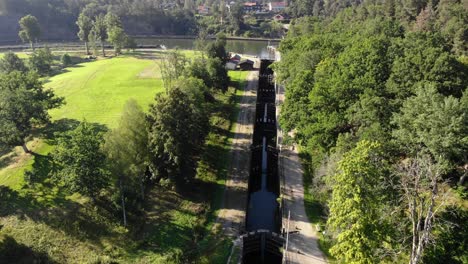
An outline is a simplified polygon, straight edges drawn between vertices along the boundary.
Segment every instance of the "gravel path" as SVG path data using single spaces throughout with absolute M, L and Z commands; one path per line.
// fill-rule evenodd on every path
M 302 264 L 326 263 L 324 256 L 318 247 L 318 239 L 317 234 L 310 223 L 305 211 L 304 200 L 303 175 L 303 171 L 296 147 L 287 149 L 287 148 L 281 148 L 279 159 L 280 171 L 283 180 L 282 185 L 282 192 L 284 203 L 283 228 L 287 229 L 288 212 L 289 210 L 291 215 L 289 231 L 290 230 L 288 251 L 286 257 L 287 263 Z M 277 98 L 277 117 L 279 116 L 280 110 L 280 105 L 284 100 L 284 90 L 281 86 Z M 280 130 L 278 132 L 278 142 L 282 143 L 282 134 Z
M 283 219 L 283 227 L 287 228 L 287 212 L 290 211 L 291 215 L 290 226 L 289 245 L 287 257 L 289 263 L 307 264 L 311 263 L 326 263 L 322 253 L 318 247 L 317 240 L 318 240 L 316 232 L 309 221 L 305 211 L 304 203 L 303 172 L 296 148 L 293 150 L 282 150 L 280 157 L 282 168 L 285 178 L 284 192 L 283 192 L 285 204 L 285 215 Z
M 224 233 L 232 237 L 237 237 L 244 230 L 245 210 L 247 199 L 247 192 L 249 172 L 250 154 L 250 147 L 252 139 L 254 115 L 255 115 L 256 92 L 258 83 L 258 71 L 251 71 L 248 77 L 248 82 L 245 88 L 244 93 L 239 105 L 240 109 L 236 125 L 235 135 L 232 143 L 231 158 L 231 163 L 226 183 L 225 192 L 223 200 L 223 204 L 218 215 L 218 221 L 221 225 Z

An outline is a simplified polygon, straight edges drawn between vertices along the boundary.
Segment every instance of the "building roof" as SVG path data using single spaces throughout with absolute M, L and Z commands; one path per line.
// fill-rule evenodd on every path
M 241 61 L 239 64 L 239 65 L 244 64 L 252 64 L 253 66 L 254 63 L 255 62 L 248 59 L 245 60 Z
M 244 6 L 255 6 L 260 5 L 256 2 L 248 2 L 244 3 Z
M 270 5 L 273 7 L 278 7 L 276 8 L 281 7 L 287 7 L 287 2 L 270 2 Z
M 235 60 L 239 61 L 241 58 L 242 57 L 238 54 L 233 55 L 230 59 L 233 60 Z

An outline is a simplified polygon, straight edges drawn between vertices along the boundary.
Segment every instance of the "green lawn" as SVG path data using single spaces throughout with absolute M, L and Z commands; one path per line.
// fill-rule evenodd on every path
M 55 109 L 49 112 L 54 120 L 65 118 L 80 120 L 86 119 L 89 122 L 100 123 L 114 128 L 126 101 L 132 98 L 136 100 L 145 110 L 154 99 L 155 94 L 162 91 L 163 87 L 161 78 L 154 78 L 152 71 L 157 69 L 155 61 L 125 56 L 127 57 L 121 57 L 80 64 L 74 67 L 66 69 L 68 72 L 55 76 L 49 79 L 44 87 L 52 89 L 59 96 L 65 97 L 67 103 L 59 109 Z

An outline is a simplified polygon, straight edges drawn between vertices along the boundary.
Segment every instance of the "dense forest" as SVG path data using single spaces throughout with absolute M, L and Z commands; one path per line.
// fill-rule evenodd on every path
M 86 8 L 94 15 L 101 13 L 111 12 L 121 17 L 122 21 L 127 32 L 131 34 L 169 34 L 178 35 L 195 34 L 196 30 L 196 23 L 193 11 L 184 9 L 182 4 L 169 9 L 165 7 L 166 1 L 140 0 L 136 1 L 128 0 L 103 1 L 74 0 L 0 0 L 0 36 L 2 40 L 17 40 L 18 22 L 19 18 L 25 15 L 30 14 L 34 15 L 39 21 L 44 32 L 43 40 L 52 39 L 58 40 L 69 39 L 76 39 L 76 35 L 78 28 L 75 23 L 81 11 Z
M 286 39 L 281 42 L 282 61 L 274 65 L 279 78 L 286 86 L 286 100 L 281 113 L 281 125 L 301 147 L 304 163 L 307 167 L 306 192 L 309 214 L 325 226 L 320 246 L 328 254 L 342 263 L 379 263 L 383 262 L 436 263 L 467 263 L 467 228 L 468 211 L 466 206 L 467 190 L 466 180 L 468 159 L 468 58 L 468 12 L 466 4 L 456 0 L 430 1 L 399 0 L 391 1 L 357 1 L 347 2 L 320 1 L 296 1 L 292 8 L 295 15 L 304 17 L 295 20 Z

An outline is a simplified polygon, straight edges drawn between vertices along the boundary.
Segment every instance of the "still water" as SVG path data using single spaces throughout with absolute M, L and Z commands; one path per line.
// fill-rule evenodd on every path
M 227 51 L 237 53 L 260 57 L 261 58 L 270 57 L 266 46 L 270 45 L 277 46 L 278 42 L 243 40 L 227 40 L 227 45 L 226 47 Z M 176 48 L 185 49 L 195 49 L 195 39 L 173 39 L 151 38 L 138 38 L 136 40 L 139 45 L 163 45 L 170 49 Z

